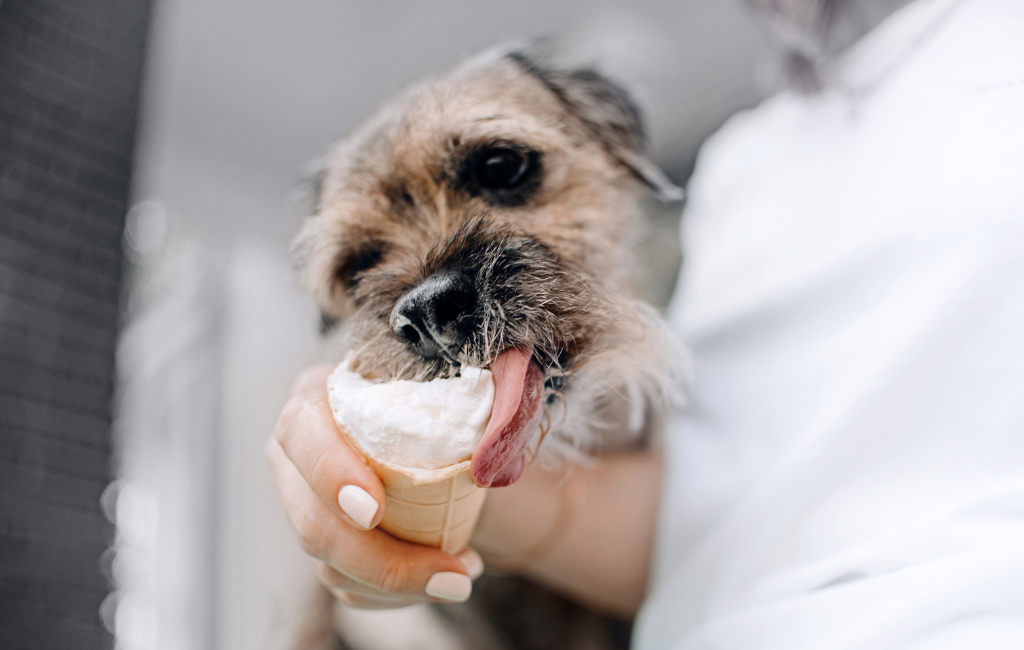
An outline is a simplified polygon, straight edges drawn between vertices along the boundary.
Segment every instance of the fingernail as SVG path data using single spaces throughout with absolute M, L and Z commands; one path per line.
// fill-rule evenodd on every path
M 467 548 L 456 556 L 465 566 L 470 577 L 474 581 L 482 575 L 484 571 L 484 564 L 480 555 L 471 548 Z
M 339 504 L 343 511 L 354 521 L 365 529 L 369 529 L 379 506 L 375 499 L 361 487 L 354 485 L 346 485 L 340 491 L 338 497 Z
M 453 572 L 439 572 L 432 575 L 428 581 L 425 590 L 428 595 L 441 599 L 453 602 L 463 602 L 468 599 L 472 589 L 472 580 L 464 574 Z

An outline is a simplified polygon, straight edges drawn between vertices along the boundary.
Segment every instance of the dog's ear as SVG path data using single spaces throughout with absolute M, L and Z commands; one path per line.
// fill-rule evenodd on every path
M 321 311 L 320 332 L 322 336 L 326 336 L 332 332 L 337 327 L 341 321 L 339 319 L 329 315 L 325 311 Z
M 512 51 L 506 55 L 524 70 L 545 84 L 559 100 L 570 114 L 580 121 L 592 137 L 603 143 L 609 153 L 645 184 L 663 201 L 677 201 L 683 198 L 683 190 L 671 182 L 649 158 L 642 117 L 639 109 L 626 90 L 598 72 L 590 69 L 564 71 L 546 67 L 536 58 L 522 51 Z
M 300 283 L 319 297 L 322 293 L 317 285 L 318 275 L 315 271 L 311 258 L 315 255 L 317 242 L 315 228 L 312 232 L 307 228 L 308 222 L 319 212 L 327 170 L 326 155 L 308 162 L 295 190 L 293 204 L 295 213 L 301 216 L 304 224 L 292 247 L 292 252 L 294 267 Z M 320 333 L 325 336 L 331 333 L 341 321 L 339 317 L 329 313 L 321 306 L 320 321 Z

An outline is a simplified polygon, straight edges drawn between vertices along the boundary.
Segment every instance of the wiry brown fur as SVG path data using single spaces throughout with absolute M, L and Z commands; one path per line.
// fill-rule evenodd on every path
M 641 181 L 664 195 L 677 191 L 647 159 L 638 112 L 621 89 L 594 73 L 548 71 L 520 53 L 489 53 L 464 65 L 448 76 L 412 89 L 326 157 L 315 210 L 294 243 L 301 276 L 327 318 L 344 321 L 344 340 L 362 373 L 386 379 L 426 379 L 454 374 L 462 364 L 483 367 L 509 347 L 531 346 L 548 379 L 547 450 L 564 453 L 624 443 L 641 429 L 644 409 L 679 385 L 683 359 L 654 310 L 628 297 L 629 245 L 638 214 L 637 194 Z M 388 320 L 401 297 L 435 273 L 454 269 L 476 279 L 481 307 L 471 336 L 460 346 L 432 359 L 424 359 L 394 334 Z M 460 171 L 476 149 L 497 143 L 536 152 L 541 174 L 525 196 L 503 201 L 471 189 Z

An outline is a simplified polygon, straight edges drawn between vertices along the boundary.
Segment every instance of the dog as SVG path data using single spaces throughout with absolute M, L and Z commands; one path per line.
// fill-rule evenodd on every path
M 304 221 L 293 247 L 299 279 L 318 304 L 326 329 L 339 325 L 343 351 L 362 374 L 386 381 L 454 376 L 465 366 L 497 368 L 503 355 L 528 359 L 523 395 L 534 382 L 544 419 L 517 436 L 513 456 L 494 460 L 494 467 L 478 467 L 474 456 L 474 476 L 482 485 L 499 486 L 515 481 L 528 459 L 553 464 L 606 450 L 641 445 L 653 407 L 677 399 L 687 373 L 686 357 L 655 310 L 631 296 L 631 246 L 641 217 L 640 200 L 644 186 L 662 199 L 679 200 L 681 193 L 649 159 L 640 112 L 625 90 L 594 70 L 558 70 L 520 49 L 501 49 L 472 58 L 446 76 L 418 85 L 390 104 L 323 158 L 313 184 L 312 214 Z

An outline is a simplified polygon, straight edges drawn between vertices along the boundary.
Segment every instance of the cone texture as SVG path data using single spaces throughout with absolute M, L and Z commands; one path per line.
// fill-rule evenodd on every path
M 372 458 L 363 452 L 352 438 L 348 437 L 350 443 L 363 457 L 380 478 L 385 488 L 386 501 L 384 516 L 379 526 L 389 533 L 403 540 L 440 548 L 446 552 L 455 553 L 468 546 L 487 493 L 472 480 L 470 459 L 441 469 L 424 469 L 405 467 Z

